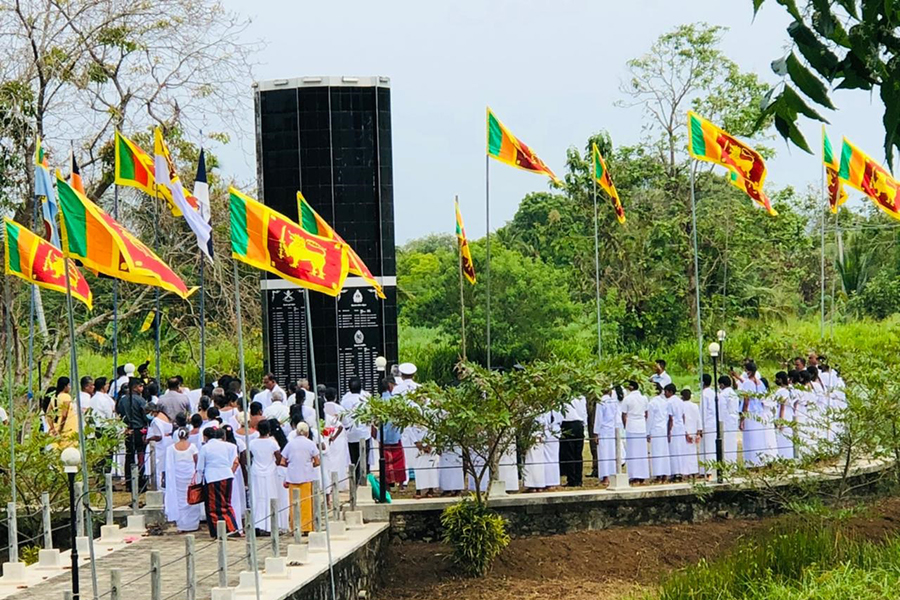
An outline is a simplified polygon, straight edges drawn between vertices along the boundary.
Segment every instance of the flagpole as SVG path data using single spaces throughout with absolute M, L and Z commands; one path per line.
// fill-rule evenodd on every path
M 310 360 L 311 367 L 310 372 L 313 390 L 316 390 L 315 397 L 315 410 L 317 420 L 320 413 L 320 399 L 317 387 L 317 374 L 314 347 L 313 331 L 311 319 L 311 310 L 309 298 L 310 293 L 309 289 L 304 289 L 304 299 Z M 320 460 L 319 468 L 320 472 L 321 498 L 322 505 L 321 514 L 325 523 L 326 541 L 327 548 L 332 600 L 336 600 L 336 592 L 333 565 L 330 531 L 327 506 L 325 499 L 326 489 L 325 483 L 326 479 L 324 461 Z M 314 437 L 318 439 L 322 432 L 316 431 Z M 338 485 L 334 485 L 335 496 L 337 496 Z M 356 477 L 356 468 L 354 467 L 352 476 Z
M 820 267 L 820 311 L 821 339 L 825 339 L 825 284 L 825 245 L 826 235 L 825 231 L 826 227 L 826 210 L 821 210 L 820 228 L 821 230 L 820 234 L 821 240 Z M 822 186 L 824 197 L 826 187 L 824 182 L 826 177 L 824 163 L 822 167 L 823 175 Z
M 595 265 L 595 282 L 598 348 L 597 351 L 598 360 L 602 358 L 602 339 L 601 316 L 600 282 L 599 265 L 599 222 L 597 192 L 596 167 L 596 158 L 593 154 L 593 147 L 591 160 L 592 164 L 593 199 L 594 219 Z
M 200 256 L 199 290 L 200 310 L 200 389 L 205 386 L 205 295 L 205 289 L 204 284 L 205 278 L 204 274 L 205 270 L 205 259 L 201 251 Z
M 698 358 L 699 377 L 702 381 L 703 369 L 703 350 L 701 318 L 700 293 L 700 284 L 699 263 L 697 233 L 696 203 L 695 194 L 695 164 L 691 160 L 690 171 L 691 205 L 692 231 L 695 288 L 696 314 L 697 326 Z
M 464 285 L 463 276 L 463 269 L 462 242 L 458 237 L 457 241 L 458 249 L 459 277 L 460 299 L 461 323 L 461 330 L 462 358 L 463 362 L 467 360 L 466 328 L 465 319 Z M 455 206 L 458 207 L 458 196 L 455 196 Z
M 842 238 L 839 226 L 839 207 L 837 212 L 835 212 L 834 217 L 835 238 L 837 251 L 837 258 L 841 266 L 843 267 L 844 262 Z M 835 304 L 836 283 L 837 277 L 832 278 L 831 302 L 830 331 L 831 337 L 834 337 Z
M 28 409 L 29 415 L 33 407 L 34 393 L 34 351 L 36 330 L 35 325 L 36 295 L 37 285 L 31 284 L 29 304 L 29 331 L 28 354 L 28 391 L 27 395 Z M 39 214 L 38 207 L 38 199 L 35 195 L 33 205 L 33 227 L 35 232 L 37 232 Z M 42 385 L 39 379 L 38 386 Z
M 486 212 L 486 366 L 489 371 L 491 368 L 491 256 L 490 233 L 489 173 L 490 155 L 486 153 L 486 159 L 485 194 L 486 202 L 485 206 Z
M 68 252 L 65 252 L 63 258 L 66 286 L 66 300 L 70 346 L 71 376 L 70 380 L 77 400 L 71 403 L 68 410 L 72 411 L 73 406 L 77 416 L 78 437 L 82 468 L 82 498 L 77 499 L 84 504 L 86 515 L 86 528 L 89 545 L 93 598 L 98 598 L 98 589 L 93 535 L 92 512 L 89 505 L 89 475 L 87 457 L 87 448 L 84 430 L 84 416 L 81 405 L 80 390 L 80 382 L 78 373 L 76 341 L 74 319 L 74 313 L 68 257 Z
M 4 277 L 5 311 L 6 315 L 5 324 L 5 335 L 7 343 L 7 369 L 8 403 L 9 407 L 8 422 L 10 437 L 10 463 L 11 497 L 12 502 L 15 506 L 17 499 L 15 449 L 16 435 L 13 386 L 14 388 L 14 381 L 13 352 L 11 315 L 12 307 L 9 285 L 9 275 Z M 18 547 L 15 543 L 11 549 L 9 560 L 13 562 L 18 562 Z M 9 260 L 7 256 L 7 265 Z
M 252 458 L 249 446 L 250 442 L 249 431 L 250 408 L 247 395 L 246 386 L 245 365 L 240 296 L 239 273 L 237 261 L 232 258 L 234 282 L 239 365 L 244 416 L 241 424 L 244 431 L 246 454 L 248 497 L 248 509 L 251 523 L 244 524 L 250 550 L 250 569 L 254 574 L 256 599 L 260 599 L 260 588 L 259 575 L 257 567 L 257 558 L 255 534 L 256 517 L 254 513 L 253 498 L 253 487 L 251 471 Z M 157 332 L 159 328 L 159 322 L 157 322 Z M 278 526 L 273 523 L 269 526 Z M 262 507 L 267 511 L 267 507 Z
M 115 386 L 115 391 L 114 395 L 118 396 L 120 391 L 116 383 L 118 379 L 118 288 L 119 280 L 114 278 L 113 283 L 113 376 L 112 381 Z M 114 183 L 114 191 L 113 214 L 114 219 L 118 220 L 118 185 Z
M 155 367 L 157 387 L 161 386 L 160 344 L 161 315 L 160 312 L 160 288 L 155 286 L 154 288 L 155 292 L 155 357 L 156 369 Z M 159 203 L 159 189 L 155 184 L 155 200 L 154 205 L 155 209 L 154 228 L 154 250 L 159 256 L 159 220 L 160 216 Z

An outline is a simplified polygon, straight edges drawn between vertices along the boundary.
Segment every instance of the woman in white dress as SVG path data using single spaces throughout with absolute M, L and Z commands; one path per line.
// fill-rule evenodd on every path
M 668 403 L 662 391 L 662 387 L 658 383 L 654 383 L 658 394 L 649 400 L 647 410 L 647 430 L 650 447 L 650 472 L 655 482 L 662 483 L 672 474 L 669 444 L 668 439 L 668 426 L 669 420 Z
M 546 487 L 546 471 L 544 467 L 545 459 L 545 441 L 546 423 L 549 423 L 550 417 L 550 412 L 542 414 L 536 418 L 537 428 L 536 436 L 531 447 L 526 453 L 524 461 L 524 486 L 528 492 L 538 491 Z
M 349 475 L 350 457 L 348 437 L 343 422 L 343 409 L 337 402 L 329 401 L 324 404 L 325 418 L 322 439 L 323 444 L 322 459 L 325 471 L 327 492 L 330 496 L 332 492 L 333 483 L 331 479 L 332 473 L 338 473 L 338 490 L 344 490 L 349 489 Z
M 608 484 L 610 476 L 616 473 L 615 459 L 616 455 L 616 439 L 615 430 L 620 421 L 618 401 L 611 390 L 607 390 L 595 407 L 594 432 L 598 441 L 597 453 L 598 457 L 598 476 L 602 484 Z
M 545 484 L 547 488 L 558 487 L 561 483 L 559 462 L 560 440 L 561 432 L 562 414 L 558 411 L 550 411 L 549 421 L 545 422 L 545 439 L 544 450 L 545 472 Z
M 778 401 L 771 389 L 768 381 L 764 378 L 760 378 L 767 390 L 767 394 L 762 398 L 763 408 L 763 415 L 762 422 L 764 427 L 765 443 L 765 462 L 770 462 L 778 458 L 778 444 L 776 427 L 775 422 L 778 418 L 779 410 Z
M 743 397 L 743 404 L 739 426 L 743 433 L 743 454 L 745 466 L 752 467 L 764 465 L 766 458 L 766 451 L 764 413 L 762 397 L 767 391 L 765 386 L 757 376 L 755 363 L 749 361 L 745 366 L 747 377 L 741 382 L 740 387 Z
M 504 482 L 506 492 L 519 492 L 519 476 L 517 463 L 516 444 L 515 436 L 513 437 L 502 454 L 499 460 L 499 470 L 498 479 Z
M 775 425 L 776 431 L 776 451 L 779 458 L 790 460 L 794 459 L 793 425 L 795 417 L 794 405 L 795 401 L 788 374 L 782 370 L 775 374 L 775 383 L 777 387 L 774 396 L 777 408 Z
M 150 404 L 150 410 L 153 418 L 148 428 L 145 439 L 147 443 L 154 443 L 154 447 L 156 476 L 156 483 L 157 489 L 163 489 L 162 481 L 166 462 L 166 450 L 173 442 L 172 436 L 173 426 L 165 412 L 159 409 L 158 404 Z M 149 462 L 146 468 L 149 469 Z
M 286 505 L 282 503 L 282 499 L 280 491 L 283 487 L 278 478 L 276 472 L 277 464 L 282 462 L 281 449 L 277 441 L 270 436 L 270 421 L 260 421 L 257 425 L 258 437 L 250 441 L 250 454 L 252 462 L 252 467 L 251 471 L 254 520 L 257 529 L 267 532 L 273 531 L 270 517 L 272 499 L 278 500 L 277 526 L 281 529 L 286 529 L 288 524 L 288 513 Z
M 189 433 L 186 428 L 179 428 L 173 436 L 176 442 L 168 447 L 166 452 L 165 487 L 165 513 L 168 521 L 174 521 L 178 530 L 182 532 L 191 532 L 198 530 L 201 513 L 201 505 L 191 505 L 187 503 L 187 491 L 190 484 L 197 483 L 196 467 L 199 451 L 188 439 Z
M 648 401 L 646 397 L 640 393 L 638 383 L 632 380 L 627 383 L 628 392 L 622 402 L 622 417 L 626 435 L 626 462 L 629 481 L 635 484 L 642 484 L 649 476 L 649 465 L 647 449 L 647 415 Z
M 441 453 L 439 461 L 439 486 L 443 496 L 453 496 L 458 495 L 464 488 L 464 479 L 463 462 L 459 447 L 453 450 Z
M 700 471 L 699 466 L 700 438 L 698 433 L 701 429 L 701 416 L 699 406 L 692 401 L 692 395 L 690 389 L 684 389 L 681 393 L 681 398 L 683 406 L 685 441 L 685 456 L 682 457 L 681 464 L 683 468 L 683 474 L 691 477 L 692 482 Z

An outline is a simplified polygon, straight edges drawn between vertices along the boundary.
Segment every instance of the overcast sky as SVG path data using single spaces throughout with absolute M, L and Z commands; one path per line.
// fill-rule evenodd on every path
M 774 1 L 767 2 L 753 21 L 751 0 L 561 0 L 542 2 L 528 0 L 384 1 L 268 1 L 225 0 L 225 5 L 253 18 L 246 38 L 263 40 L 267 46 L 257 55 L 256 80 L 313 75 L 383 75 L 391 78 L 392 100 L 394 193 L 397 243 L 433 232 L 453 232 L 452 197 L 458 193 L 470 238 L 484 235 L 485 108 L 486 104 L 559 175 L 564 173 L 565 150 L 572 145 L 582 148 L 588 136 L 601 129 L 609 130 L 615 146 L 639 143 L 643 116 L 639 108 L 618 108 L 619 84 L 627 75 L 625 62 L 644 53 L 659 35 L 682 23 L 702 21 L 728 27 L 722 50 L 744 70 L 758 72 L 768 82 L 778 81 L 768 65 L 786 48 L 788 16 Z M 878 159 L 883 158 L 880 102 L 859 91 L 833 95 L 838 112 L 825 111 L 833 143 L 845 135 Z M 512 217 L 520 200 L 528 191 L 548 189 L 545 178 L 493 162 L 491 166 L 491 222 L 494 229 Z M 769 164 L 768 187 L 817 185 L 821 177 L 820 158 L 786 146 L 780 138 L 772 142 L 778 154 Z M 245 179 L 255 175 L 252 137 L 222 150 L 225 171 Z M 802 127 L 811 146 L 818 151 L 820 136 L 818 123 L 806 122 Z M 252 131 L 252 112 L 247 112 L 247 132 Z

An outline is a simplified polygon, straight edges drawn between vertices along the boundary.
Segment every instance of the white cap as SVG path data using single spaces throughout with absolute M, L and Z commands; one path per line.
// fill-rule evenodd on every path
M 403 375 L 409 376 L 413 375 L 417 372 L 417 368 L 414 364 L 409 362 L 404 362 L 406 363 L 401 363 L 398 367 L 399 372 Z
M 133 374 L 135 370 L 135 366 L 131 363 L 127 363 L 124 367 L 124 370 L 127 376 L 128 374 L 129 376 Z

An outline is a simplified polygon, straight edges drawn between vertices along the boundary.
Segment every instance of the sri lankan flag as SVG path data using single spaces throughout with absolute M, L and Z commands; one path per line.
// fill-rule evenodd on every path
M 558 179 L 546 164 L 524 143 L 515 136 L 499 121 L 490 108 L 487 108 L 487 154 L 499 161 L 520 169 L 549 176 L 554 182 L 559 183 Z
M 462 271 L 467 280 L 472 284 L 476 284 L 476 277 L 470 249 L 466 235 L 458 200 L 454 199 L 455 206 L 456 224 L 456 235 L 458 240 L 461 266 Z
M 339 241 L 310 234 L 290 219 L 231 187 L 230 192 L 230 221 L 232 254 L 233 258 L 257 268 L 277 275 L 302 287 L 308 288 L 336 297 L 341 291 L 348 272 L 348 259 L 347 246 Z
M 823 161 L 827 186 L 829 203 L 832 212 L 837 213 L 839 208 L 847 199 L 847 194 L 842 185 L 839 175 L 840 164 L 834 155 L 832 146 L 823 125 L 822 129 L 823 141 Z
M 301 227 L 308 233 L 328 239 L 333 239 L 346 245 L 348 256 L 348 273 L 356 275 L 362 278 L 374 288 L 379 298 L 385 298 L 382 288 L 378 283 L 368 268 L 358 255 L 311 206 L 305 199 L 302 193 L 297 191 L 298 213 Z
M 604 160 L 595 142 L 592 146 L 593 168 L 593 176 L 597 183 L 603 188 L 613 201 L 615 213 L 619 223 L 625 223 L 626 220 L 623 207 L 617 191 L 607 168 Z
M 114 184 L 136 188 L 152 196 L 158 195 L 165 200 L 173 216 L 179 217 L 184 215 L 173 199 L 170 189 L 164 184 L 157 185 L 155 177 L 155 167 L 154 158 L 145 152 L 136 144 L 117 130 L 115 134 L 115 155 Z M 185 198 L 189 205 L 199 211 L 199 204 L 196 198 L 182 187 Z
M 62 215 L 62 231 L 63 251 L 68 256 L 80 260 L 84 266 L 96 272 L 126 281 L 159 287 L 186 299 L 196 288 L 187 288 L 181 279 L 143 243 L 95 204 L 74 189 L 57 172 L 57 187 Z
M 66 294 L 66 281 L 64 265 L 68 266 L 72 297 L 84 303 L 88 308 L 92 310 L 92 294 L 87 282 L 72 260 L 65 259 L 61 251 L 53 245 L 7 217 L 4 217 L 5 274 L 21 278 L 39 287 Z
M 758 152 L 692 111 L 688 111 L 688 151 L 693 158 L 725 166 L 732 172 L 731 184 L 743 191 L 772 216 L 778 215 L 762 188 L 767 174 L 765 163 Z
M 900 219 L 900 213 L 897 196 L 900 185 L 885 168 L 855 146 L 844 137 L 840 161 L 839 178 L 866 195 L 882 210 L 896 219 Z

